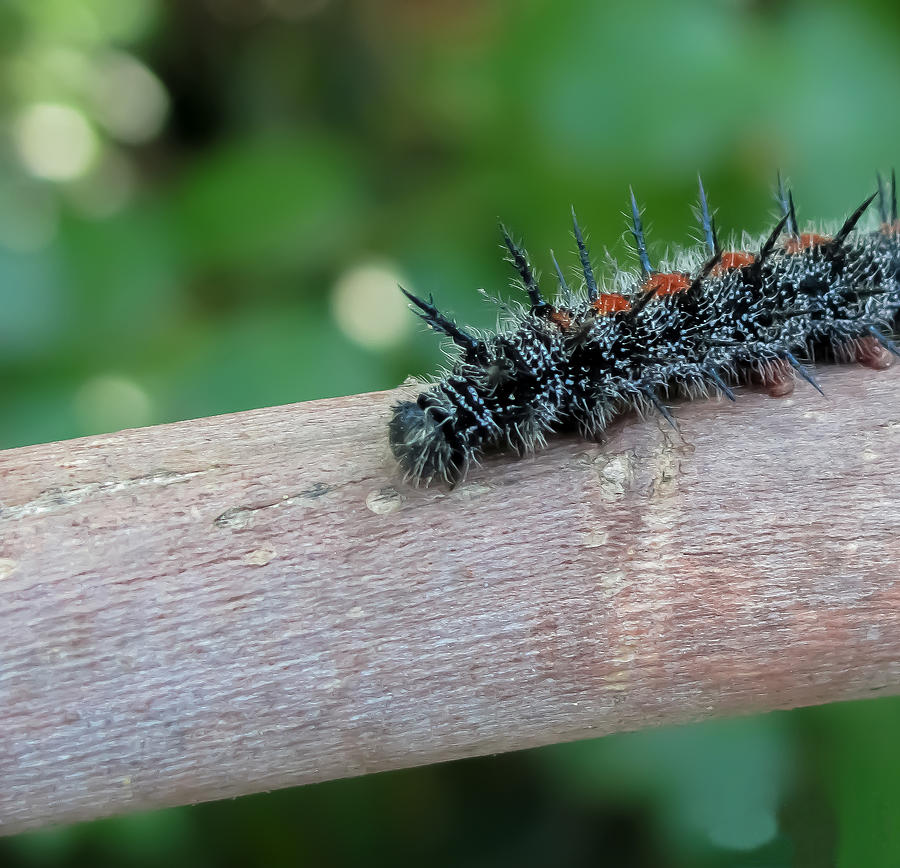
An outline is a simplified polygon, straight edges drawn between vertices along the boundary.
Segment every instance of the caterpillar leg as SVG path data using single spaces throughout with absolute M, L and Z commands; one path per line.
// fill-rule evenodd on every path
M 852 355 L 857 363 L 874 370 L 884 370 L 892 366 L 893 360 L 891 352 L 878 341 L 875 337 L 870 335 L 863 337 L 856 342 Z
M 761 386 L 771 398 L 780 398 L 789 396 L 795 389 L 795 378 L 790 363 L 785 359 L 779 359 L 761 364 L 751 375 L 751 382 Z

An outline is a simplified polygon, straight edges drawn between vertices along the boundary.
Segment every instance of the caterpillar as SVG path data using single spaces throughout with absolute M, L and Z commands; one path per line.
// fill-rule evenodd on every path
M 699 397 L 716 393 L 735 401 L 733 386 L 748 381 L 762 384 L 774 397 L 790 393 L 797 376 L 821 391 L 805 360 L 854 361 L 875 369 L 889 367 L 891 355 L 900 355 L 893 341 L 900 309 L 900 229 L 895 171 L 888 182 L 877 175 L 877 191 L 863 201 L 833 235 L 799 230 L 792 191 L 786 190 L 779 173 L 775 196 L 781 219 L 759 244 L 722 248 L 701 178 L 697 213 L 703 246 L 655 269 L 648 255 L 641 212 L 631 190 L 631 233 L 641 271 L 619 272 L 599 283 L 573 207 L 572 224 L 582 275 L 578 286 L 570 287 L 551 249 L 558 289 L 551 303 L 545 298 L 528 254 L 501 223 L 502 247 L 530 304 L 504 308 L 496 334 L 466 330 L 438 311 L 431 295 L 427 301 L 400 287 L 413 309 L 433 330 L 449 338 L 455 348 L 453 367 L 414 400 L 395 403 L 388 428 L 391 450 L 408 479 L 425 486 L 437 478 L 456 484 L 485 452 L 507 449 L 526 454 L 544 445 L 552 432 L 574 428 L 586 437 L 598 439 L 615 416 L 626 411 L 657 412 L 670 424 L 677 424 L 665 402 L 671 396 Z M 874 231 L 861 232 L 856 225 L 877 197 L 880 222 Z

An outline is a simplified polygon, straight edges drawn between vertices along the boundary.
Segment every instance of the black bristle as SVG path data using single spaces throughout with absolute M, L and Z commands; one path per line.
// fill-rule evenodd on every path
M 674 430 L 679 430 L 675 419 L 665 405 L 652 390 L 646 390 L 645 393 L 650 402 Z
M 799 236 L 799 225 L 797 220 L 795 206 L 791 190 L 788 194 L 789 208 L 789 220 L 787 226 L 789 234 L 796 236 Z
M 871 195 L 859 205 L 855 211 L 849 216 L 833 239 L 833 244 L 838 246 L 843 244 L 862 216 L 877 195 L 877 192 Z
M 892 223 L 896 223 L 898 219 L 897 187 L 896 178 L 896 171 L 892 168 L 891 177 L 891 217 Z
M 556 258 L 553 249 L 550 250 L 550 255 L 559 281 L 560 287 L 564 292 L 569 293 L 570 291 L 562 271 Z
M 777 242 L 790 218 L 790 214 L 786 213 L 776 225 L 764 243 L 757 255 L 755 265 L 760 267 L 771 254 L 774 249 Z
M 788 217 L 785 227 L 788 234 L 793 235 L 797 235 L 799 231 L 797 225 L 796 216 L 791 192 L 786 191 L 781 175 L 779 170 L 777 177 L 776 200 L 780 208 L 782 215 Z
M 545 307 L 546 303 L 543 299 L 533 270 L 528 260 L 526 251 L 514 242 L 506 227 L 500 222 L 500 229 L 504 243 L 509 253 L 508 261 L 514 266 L 522 281 L 523 286 L 529 297 L 533 310 Z
M 706 375 L 714 382 L 722 394 L 732 402 L 737 402 L 734 393 L 716 371 L 715 369 L 710 368 L 705 371 Z
M 700 175 L 698 173 L 699 199 L 701 218 L 701 226 L 703 230 L 706 245 L 710 254 L 715 254 L 718 246 L 715 236 L 715 230 L 710 216 L 707 199 Z
M 457 345 L 474 352 L 479 346 L 477 339 L 463 331 L 449 319 L 440 314 L 435 305 L 432 296 L 427 303 L 400 286 L 400 290 L 412 304 L 420 309 L 416 312 L 426 323 L 434 329 L 448 336 Z
M 642 222 L 641 217 L 632 188 L 629 187 L 632 212 L 632 227 L 631 231 L 633 235 L 643 274 L 646 278 L 651 275 L 653 271 L 647 252 Z
M 876 173 L 878 204 L 880 218 L 882 223 L 886 224 L 890 222 L 890 206 L 885 191 L 885 183 L 879 171 Z
M 574 233 L 578 249 L 583 272 L 588 292 L 588 298 L 594 301 L 598 296 L 598 291 L 596 282 L 590 260 L 589 254 L 586 247 L 582 233 L 578 224 L 574 208 L 572 206 L 572 214 Z
M 791 352 L 785 352 L 784 357 L 789 363 L 800 375 L 804 379 L 824 397 L 824 393 L 818 383 L 809 372 L 796 358 Z

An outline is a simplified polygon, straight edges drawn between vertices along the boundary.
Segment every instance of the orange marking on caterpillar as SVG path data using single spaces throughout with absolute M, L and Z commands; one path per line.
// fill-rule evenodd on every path
M 653 292 L 656 297 L 671 295 L 681 292 L 689 288 L 691 284 L 690 276 L 686 274 L 674 272 L 676 273 L 656 273 L 647 278 L 641 288 L 647 292 Z
M 823 235 L 815 233 L 804 233 L 797 237 L 792 237 L 787 240 L 784 245 L 784 250 L 790 254 L 797 254 L 807 249 L 825 244 L 832 240 L 830 236 Z
M 567 311 L 554 308 L 547 316 L 549 320 L 555 324 L 562 330 L 568 329 L 571 325 L 572 319 L 571 314 Z
M 751 265 L 756 261 L 756 257 L 753 253 L 742 251 L 730 251 L 723 253 L 718 264 L 711 271 L 711 275 L 715 276 L 719 276 L 730 270 L 734 270 Z
M 599 315 L 603 316 L 622 311 L 628 311 L 631 307 L 630 302 L 623 296 L 619 294 L 605 293 L 601 293 L 592 303 L 592 307 L 596 310 Z

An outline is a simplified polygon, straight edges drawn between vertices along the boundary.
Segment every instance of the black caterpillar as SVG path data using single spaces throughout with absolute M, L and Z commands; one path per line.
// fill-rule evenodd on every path
M 793 199 L 779 178 L 776 196 L 782 217 L 756 252 L 721 249 L 701 181 L 698 214 L 705 242 L 702 254 L 686 254 L 680 268 L 654 270 L 647 253 L 640 213 L 632 191 L 632 233 L 641 268 L 641 275 L 616 273 L 611 291 L 600 291 L 573 208 L 574 231 L 584 284 L 571 289 L 551 251 L 560 289 L 552 304 L 544 298 L 526 252 L 501 224 L 503 242 L 531 307 L 510 312 L 509 322 L 495 334 L 473 335 L 439 313 L 435 305 L 402 290 L 427 325 L 450 338 L 459 350 L 451 371 L 412 401 L 395 404 L 389 430 L 392 451 L 409 479 L 426 485 L 437 476 L 451 483 L 461 479 L 484 451 L 507 447 L 525 453 L 543 445 L 549 432 L 573 427 L 596 439 L 616 414 L 635 408 L 642 412 L 653 408 L 675 425 L 664 400 L 671 394 L 708 395 L 712 390 L 734 400 L 730 386 L 747 379 L 764 384 L 772 395 L 788 394 L 793 388 L 794 372 L 818 389 L 818 383 L 797 357 L 859 362 L 875 369 L 889 366 L 891 353 L 900 355 L 890 338 L 897 330 L 900 305 L 900 224 L 897 212 L 896 174 L 887 185 L 878 177 L 878 191 L 866 199 L 833 235 L 799 231 Z M 874 198 L 879 197 L 880 227 L 867 233 L 853 231 Z

